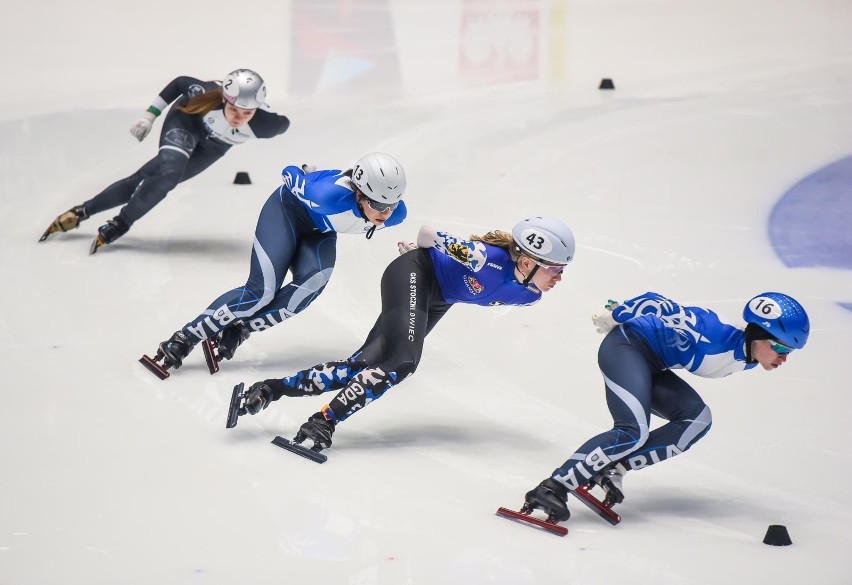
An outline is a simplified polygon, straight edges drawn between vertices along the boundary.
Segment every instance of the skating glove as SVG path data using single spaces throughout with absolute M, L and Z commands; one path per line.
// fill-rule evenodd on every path
M 612 315 L 612 311 L 619 306 L 619 302 L 611 299 L 610 298 L 605 306 L 606 311 L 592 316 L 592 320 L 597 332 L 603 334 L 610 332 L 613 329 L 619 324 Z
M 303 164 L 302 166 L 301 164 L 301 169 L 307 174 L 309 174 L 316 171 L 316 166 L 307 164 Z
M 398 246 L 399 254 L 402 255 L 418 247 L 415 243 L 412 242 L 398 241 Z
M 153 123 L 156 117 L 152 112 L 146 111 L 131 127 L 130 132 L 140 143 L 149 133 L 152 129 Z

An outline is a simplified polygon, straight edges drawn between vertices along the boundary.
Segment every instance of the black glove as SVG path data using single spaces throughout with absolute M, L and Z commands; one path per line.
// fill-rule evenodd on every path
M 244 407 L 248 413 L 254 415 L 265 409 L 272 400 L 272 390 L 266 382 L 257 382 L 250 387 L 245 396 L 244 401 Z

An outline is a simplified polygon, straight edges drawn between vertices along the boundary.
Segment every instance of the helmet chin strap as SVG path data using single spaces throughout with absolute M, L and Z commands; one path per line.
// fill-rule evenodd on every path
M 356 207 L 358 208 L 359 213 L 363 220 L 371 224 L 370 228 L 365 235 L 367 239 L 371 239 L 376 229 L 376 225 L 370 221 L 363 209 L 362 204 L 363 198 L 367 197 L 362 194 L 359 200 L 357 194 L 360 192 L 356 190 Z
M 746 338 L 745 343 L 745 349 L 746 363 L 749 364 L 755 363 L 757 361 L 752 356 L 752 351 L 751 353 L 752 345 L 752 341 Z
M 527 276 L 521 282 L 522 285 L 527 286 L 531 281 L 533 277 L 539 268 L 539 264 L 534 264 L 533 268 Z M 524 275 L 521 273 L 522 277 Z M 520 269 L 517 270 L 520 272 Z

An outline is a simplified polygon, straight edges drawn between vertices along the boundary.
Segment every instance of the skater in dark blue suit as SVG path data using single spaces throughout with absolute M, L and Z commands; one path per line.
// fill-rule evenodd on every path
M 747 324 L 744 329 L 723 323 L 714 312 L 700 307 L 683 306 L 661 295 L 650 292 L 619 304 L 611 300 L 607 311 L 593 317 L 599 332 L 607 333 L 598 351 L 598 362 L 604 378 L 607 404 L 614 420 L 613 428 L 586 441 L 557 469 L 537 487 L 526 494 L 527 509 L 542 508 L 553 521 L 567 520 L 570 515 L 566 502 L 569 491 L 593 484 L 601 486 L 606 493 L 604 504 L 610 506 L 623 501 L 622 479 L 626 471 L 641 469 L 683 453 L 709 432 L 712 420 L 710 410 L 695 390 L 672 370 L 684 369 L 698 376 L 716 378 L 760 366 L 767 370 L 776 369 L 785 363 L 790 353 L 805 346 L 810 330 L 809 319 L 803 307 L 790 296 L 775 292 L 762 293 L 751 299 L 744 308 L 743 317 Z M 650 430 L 651 413 L 669 421 L 661 427 Z
M 246 283 L 219 296 L 199 315 L 158 346 L 164 367 L 179 368 L 185 358 L 197 343 L 208 338 L 215 341 L 220 358 L 231 359 L 238 346 L 253 332 L 267 329 L 303 311 L 320 295 L 329 281 L 335 265 L 337 233 L 360 234 L 370 238 L 376 230 L 398 225 L 406 219 L 407 209 L 402 199 L 406 188 L 405 174 L 401 164 L 392 156 L 382 153 L 371 153 L 364 156 L 349 170 L 318 170 L 289 166 L 282 171 L 283 183 L 268 199 L 261 210 L 255 232 L 249 277 Z M 285 285 L 284 280 L 288 272 L 292 272 L 292 280 Z

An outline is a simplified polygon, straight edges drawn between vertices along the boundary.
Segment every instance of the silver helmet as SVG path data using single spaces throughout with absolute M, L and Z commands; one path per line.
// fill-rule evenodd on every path
M 382 153 L 369 153 L 360 158 L 353 167 L 352 178 L 353 184 L 368 198 L 381 203 L 392 204 L 397 203 L 403 198 L 406 186 L 406 180 L 404 171 L 400 162 L 390 155 Z
M 222 84 L 223 96 L 227 102 L 237 107 L 245 109 L 255 109 L 265 104 L 266 94 L 266 87 L 263 78 L 253 70 L 247 69 L 237 69 L 226 76 Z
M 535 216 L 523 220 L 515 225 L 512 230 L 512 235 L 515 243 L 523 253 L 551 264 L 564 265 L 572 261 L 575 251 L 575 242 L 572 230 L 566 225 L 556 218 L 541 216 Z

